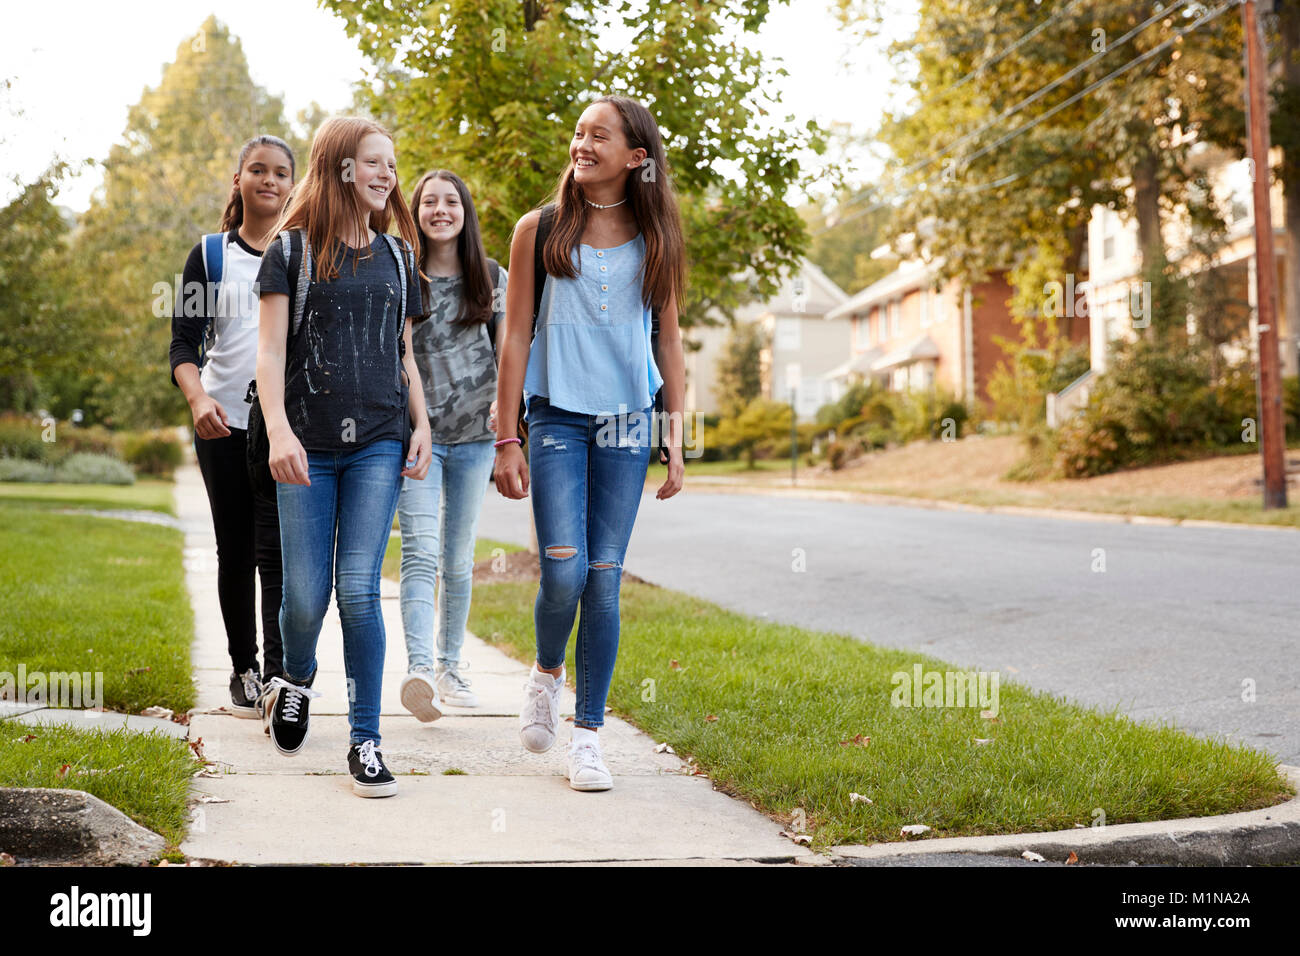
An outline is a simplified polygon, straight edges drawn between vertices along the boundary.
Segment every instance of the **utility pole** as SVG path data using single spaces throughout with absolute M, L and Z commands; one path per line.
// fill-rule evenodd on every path
M 1262 36 L 1255 0 L 1242 0 L 1247 98 L 1248 155 L 1252 163 L 1254 226 L 1256 252 L 1257 348 L 1259 365 L 1257 379 L 1261 450 L 1264 478 L 1264 509 L 1285 508 L 1287 503 L 1284 430 L 1280 381 L 1276 287 L 1276 269 L 1270 201 L 1270 130 Z

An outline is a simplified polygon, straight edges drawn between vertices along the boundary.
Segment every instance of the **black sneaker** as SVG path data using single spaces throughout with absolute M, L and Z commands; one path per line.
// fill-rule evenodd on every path
M 243 718 L 257 718 L 261 716 L 258 701 L 264 690 L 256 669 L 249 669 L 241 674 L 233 672 L 230 678 L 231 709 L 234 715 Z
M 270 722 L 269 733 L 274 745 L 279 752 L 287 756 L 294 756 L 302 749 L 308 733 L 309 713 L 309 699 L 320 696 L 319 692 L 312 690 L 309 685 L 297 685 L 279 676 L 272 678 L 264 706 Z
M 383 763 L 381 752 L 377 750 L 373 741 L 366 741 L 359 745 L 353 745 L 348 752 L 348 760 L 349 770 L 353 778 L 353 792 L 359 796 L 369 798 L 395 795 L 397 791 L 397 782 Z

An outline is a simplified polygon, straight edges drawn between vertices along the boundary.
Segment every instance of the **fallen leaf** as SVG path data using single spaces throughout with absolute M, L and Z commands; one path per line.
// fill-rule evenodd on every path
M 798 845 L 809 845 L 812 839 L 811 835 L 805 834 L 796 834 L 781 830 L 779 835 L 789 838 Z
M 709 714 L 704 719 L 708 722 L 716 722 L 719 718 L 715 715 Z
M 31 741 L 35 739 L 37 735 L 33 734 L 27 734 L 20 738 L 16 738 L 16 742 L 22 743 L 26 743 Z
M 230 799 L 219 798 L 209 794 L 204 794 L 199 797 L 198 803 L 210 804 L 229 803 Z
M 174 716 L 174 712 L 170 709 L 156 705 L 144 709 L 139 714 L 139 716 L 170 719 Z
M 1073 851 L 1071 851 L 1066 861 L 1066 865 L 1077 864 L 1078 860 L 1077 854 Z
M 66 776 L 70 768 L 70 764 L 63 764 L 58 772 L 58 776 L 62 778 Z
M 904 825 L 899 832 L 903 835 L 918 835 L 926 833 L 931 829 L 928 825 L 918 824 Z
M 850 799 L 851 805 L 860 802 L 868 804 L 873 804 L 873 802 L 868 796 L 854 792 L 850 792 Z
M 152 667 L 148 666 L 132 669 L 126 671 L 126 676 L 132 676 L 143 673 L 150 672 Z
M 977 745 L 986 745 L 992 743 L 994 739 L 988 738 L 973 738 L 973 742 Z
M 223 775 L 213 771 L 207 767 L 204 767 L 195 772 L 192 776 L 196 778 L 218 778 Z
M 1032 851 L 1026 850 L 1021 855 L 1022 858 L 1031 862 L 1045 862 L 1045 858 L 1041 855 Z
M 865 747 L 869 745 L 871 737 L 859 733 L 852 738 L 840 741 L 841 746 L 857 745 Z
M 681 665 L 679 663 L 677 659 L 671 659 L 669 665 L 670 669 L 681 669 Z
M 656 745 L 654 749 L 655 753 L 662 753 L 675 754 L 674 750 L 667 742 L 663 742 Z
M 180 713 L 178 714 L 174 714 L 170 719 L 174 722 L 187 727 L 190 723 L 191 715 L 188 713 Z
M 189 741 L 188 744 L 198 760 L 206 763 L 206 759 L 203 750 L 203 738 L 199 737 L 198 739 Z

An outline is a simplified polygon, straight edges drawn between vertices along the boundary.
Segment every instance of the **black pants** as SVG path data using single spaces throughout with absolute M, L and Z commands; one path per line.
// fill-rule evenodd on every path
M 251 474 L 247 463 L 246 430 L 231 428 L 229 437 L 208 440 L 195 436 L 195 449 L 213 515 L 218 561 L 218 597 L 227 633 L 229 653 L 235 673 L 258 669 L 255 588 L 255 573 L 260 577 L 264 667 L 261 674 L 265 680 L 283 673 L 281 638 L 278 619 L 282 596 L 281 548 L 275 484 L 267 467 L 258 470 L 266 474 Z

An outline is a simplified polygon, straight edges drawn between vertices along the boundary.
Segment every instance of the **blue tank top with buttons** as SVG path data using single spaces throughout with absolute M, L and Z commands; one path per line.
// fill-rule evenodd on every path
M 606 250 L 579 243 L 572 256 L 579 275 L 574 279 L 545 276 L 535 336 L 530 349 L 523 390 L 526 398 L 544 395 L 552 406 L 575 412 L 594 415 L 611 415 L 641 410 L 649 406 L 663 382 L 651 349 L 652 310 L 642 302 L 641 269 L 646 246 L 642 234 L 626 243 Z

